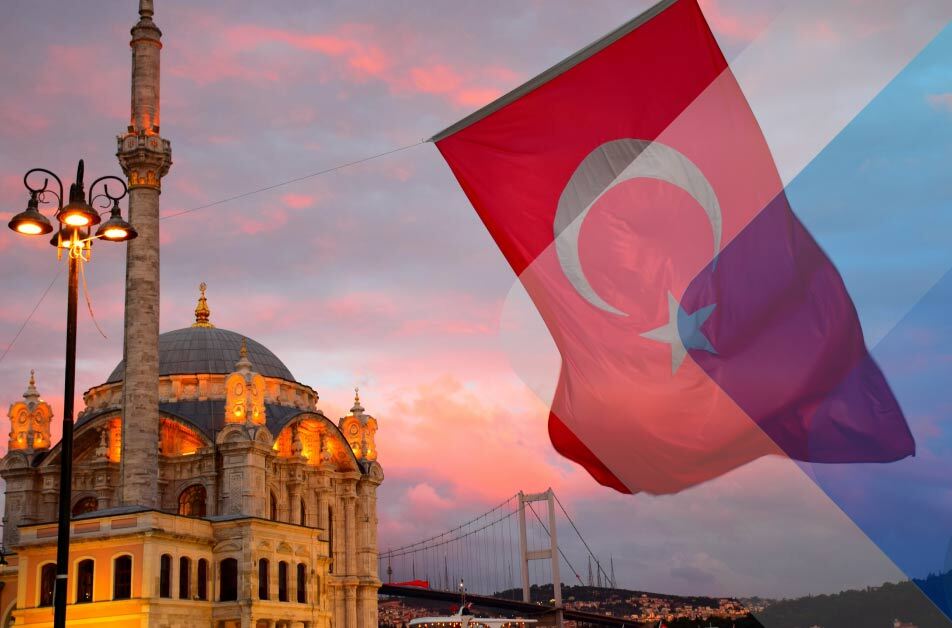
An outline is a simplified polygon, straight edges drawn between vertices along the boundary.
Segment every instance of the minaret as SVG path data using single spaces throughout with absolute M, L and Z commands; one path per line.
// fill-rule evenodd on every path
M 168 171 L 171 164 L 170 142 L 160 136 L 160 68 L 161 32 L 153 21 L 153 0 L 139 0 L 139 21 L 131 30 L 132 65 L 131 118 L 127 131 L 118 137 L 118 160 L 128 179 L 130 220 L 139 236 L 127 244 L 124 356 L 125 371 L 122 401 L 121 504 L 154 508 L 158 506 L 157 481 L 158 470 L 157 445 L 159 434 L 158 391 L 159 367 L 158 343 L 159 323 L 159 199 L 162 178 Z

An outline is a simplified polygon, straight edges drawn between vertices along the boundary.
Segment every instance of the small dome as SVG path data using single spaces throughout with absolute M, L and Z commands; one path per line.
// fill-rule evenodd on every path
M 188 374 L 229 374 L 235 370 L 244 336 L 232 331 L 211 327 L 189 327 L 164 333 L 159 336 L 159 375 Z M 248 357 L 255 371 L 267 377 L 280 378 L 292 382 L 296 381 L 287 367 L 265 346 L 249 338 L 247 342 Z M 109 376 L 107 383 L 122 381 L 124 375 L 124 362 L 120 362 Z

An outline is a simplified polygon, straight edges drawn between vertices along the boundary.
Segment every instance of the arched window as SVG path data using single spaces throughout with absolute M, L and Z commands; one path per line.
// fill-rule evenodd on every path
M 113 599 L 118 600 L 127 599 L 131 598 L 132 562 L 132 557 L 128 555 L 118 556 L 114 561 L 114 566 L 113 575 L 114 579 L 113 586 Z
M 181 492 L 179 498 L 178 514 L 191 517 L 202 517 L 206 516 L 206 508 L 207 494 L 204 485 L 196 484 L 188 487 Z
M 273 491 L 270 495 L 270 519 L 274 521 L 278 520 L 277 511 L 278 513 L 277 499 Z
M 96 497 L 89 496 L 77 501 L 72 508 L 72 517 L 95 511 L 98 509 L 98 503 Z
M 237 600 L 238 584 L 238 576 L 237 559 L 233 558 L 228 558 L 221 561 L 219 568 L 220 583 L 219 588 L 219 596 L 220 601 L 233 601 Z
M 269 561 L 263 558 L 258 561 L 258 597 L 262 600 L 269 600 Z
M 299 521 L 300 525 L 305 526 L 307 525 L 307 515 L 305 503 L 304 499 L 300 499 L 300 519 Z
M 208 561 L 205 559 L 199 559 L 197 566 L 197 588 L 196 597 L 200 600 L 207 600 L 207 581 Z
M 42 566 L 41 571 L 39 598 L 39 602 L 38 606 L 43 607 L 48 607 L 53 605 L 54 597 L 54 589 L 56 578 L 56 567 L 55 563 L 49 563 Z
M 307 569 L 305 563 L 297 563 L 297 577 L 296 581 L 297 589 L 297 603 L 307 603 L 307 597 L 306 591 Z
M 171 598 L 171 577 L 172 557 L 168 554 L 162 554 L 160 561 L 160 577 L 159 596 L 163 598 Z
M 77 570 L 77 584 L 76 603 L 87 603 L 93 601 L 94 563 L 93 559 L 87 559 L 79 562 Z
M 182 556 L 180 557 L 179 574 L 179 599 L 190 599 L 190 578 L 191 574 L 190 563 L 190 558 Z
M 288 563 L 284 561 L 279 562 L 278 585 L 278 595 L 279 601 L 284 602 L 289 601 L 288 594 Z

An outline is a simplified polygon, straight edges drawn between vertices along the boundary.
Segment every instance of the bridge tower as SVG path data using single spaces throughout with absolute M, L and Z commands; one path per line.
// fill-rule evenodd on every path
M 519 491 L 519 535 L 523 592 L 523 602 L 530 602 L 529 560 L 550 560 L 556 612 L 556 627 L 562 628 L 562 606 L 561 583 L 559 571 L 559 554 L 556 529 L 555 496 L 553 490 L 550 488 L 543 493 L 527 494 Z M 550 544 L 549 548 L 530 551 L 528 547 L 526 520 L 526 505 L 533 502 L 545 502 L 547 507 Z

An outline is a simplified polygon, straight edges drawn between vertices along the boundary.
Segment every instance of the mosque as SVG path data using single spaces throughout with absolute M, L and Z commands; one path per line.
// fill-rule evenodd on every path
M 139 0 L 139 20 L 132 30 L 132 114 L 128 128 L 118 137 L 118 158 L 130 185 L 130 220 L 141 236 L 128 245 L 123 359 L 103 383 L 86 391 L 74 432 L 70 560 L 67 586 L 69 626 L 262 628 L 370 628 L 377 625 L 378 573 L 376 491 L 383 479 L 375 442 L 376 423 L 356 396 L 350 412 L 335 422 L 318 410 L 318 392 L 296 379 L 275 353 L 249 337 L 214 326 L 203 283 L 191 327 L 159 334 L 158 213 L 161 179 L 171 167 L 171 143 L 159 135 L 159 60 L 161 33 L 153 21 L 153 0 Z M 52 412 L 31 373 L 23 399 L 10 405 L 8 451 L 0 462 L 0 475 L 6 483 L 2 553 L 0 557 L 0 626 L 52 626 L 61 443 L 51 443 Z

